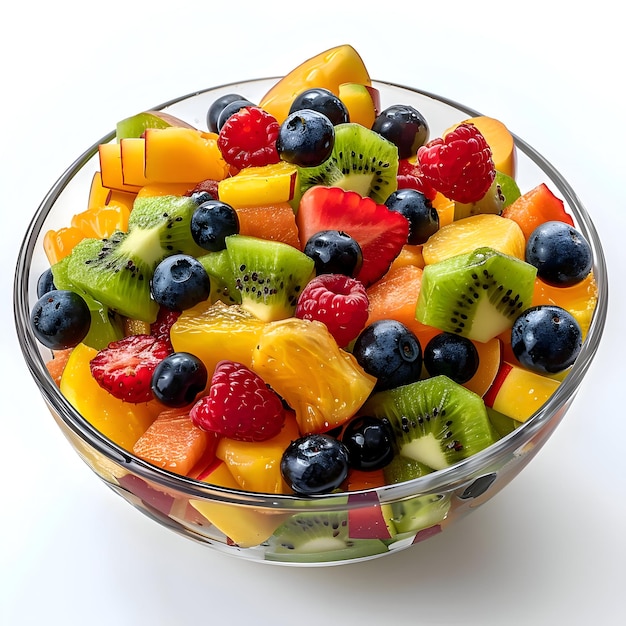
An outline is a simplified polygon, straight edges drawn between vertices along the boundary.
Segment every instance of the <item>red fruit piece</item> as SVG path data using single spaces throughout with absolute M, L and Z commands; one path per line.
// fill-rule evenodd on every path
M 133 403 L 147 402 L 154 398 L 151 388 L 152 375 L 157 365 L 172 352 L 169 342 L 147 334 L 130 335 L 118 341 L 110 343 L 108 347 L 100 351 L 90 362 L 90 368 L 92 375 L 99 385 L 118 399 Z
M 384 275 L 407 241 L 409 225 L 405 217 L 368 197 L 364 197 L 353 191 L 347 191 L 334 187 L 316 186 L 307 190 L 302 196 L 296 217 L 301 241 L 308 241 L 312 235 L 323 230 L 337 230 L 345 232 L 355 239 L 361 247 L 363 258 L 361 269 L 355 277 L 367 287 Z
M 411 188 L 423 193 L 425 197 L 432 201 L 435 197 L 437 192 L 426 180 L 422 172 L 420 167 L 417 163 L 413 163 L 407 159 L 401 159 L 398 166 L 397 185 L 399 189 Z
M 462 203 L 473 203 L 483 198 L 495 178 L 495 168 L 490 147 L 481 133 L 475 126 L 469 123 L 463 123 L 442 138 L 436 138 L 418 149 L 417 159 L 425 181 L 449 199 Z
M 190 417 L 194 424 L 200 428 L 233 439 L 243 441 L 264 441 L 277 435 L 282 428 L 285 418 L 285 412 L 281 399 L 259 376 L 244 365 L 233 361 L 221 361 L 217 366 L 213 375 L 208 394 L 197 401 L 190 411 Z
M 166 341 L 172 350 L 170 332 L 171 328 L 181 314 L 179 311 L 174 311 L 161 307 L 158 312 L 156 320 L 150 326 L 150 334 L 159 339 Z
M 278 163 L 280 159 L 276 147 L 276 141 L 280 127 L 275 118 L 258 107 L 246 107 L 233 115 L 226 121 L 219 134 L 217 143 L 224 159 L 227 163 L 240 169 L 252 166 L 263 166 Z
M 300 295 L 296 308 L 295 316 L 301 319 L 316 320 L 324 323 L 340 347 L 345 347 L 354 339 L 364 327 L 368 317 L 369 300 L 365 288 L 361 282 L 347 276 L 339 274 L 321 274 L 309 282 Z
M 214 199 L 218 199 L 218 193 L 219 181 L 212 179 L 206 179 L 199 182 L 187 195 L 191 196 L 195 193 L 206 192 L 212 195 Z

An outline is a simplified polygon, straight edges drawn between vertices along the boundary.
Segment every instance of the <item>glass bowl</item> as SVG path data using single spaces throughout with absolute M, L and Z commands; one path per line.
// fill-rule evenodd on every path
M 299 565 L 327 565 L 371 559 L 403 549 L 443 530 L 491 498 L 525 467 L 551 435 L 571 405 L 597 350 L 606 317 L 608 293 L 606 266 L 599 238 L 591 219 L 567 181 L 540 154 L 516 136 L 518 183 L 523 192 L 545 181 L 561 199 L 592 247 L 598 292 L 597 306 L 582 351 L 567 377 L 547 403 L 516 430 L 482 452 L 454 466 L 411 481 L 374 489 L 307 498 L 252 493 L 213 486 L 156 468 L 120 448 L 94 429 L 64 398 L 44 367 L 51 354 L 36 341 L 29 324 L 30 310 L 36 300 L 36 281 L 48 265 L 43 249 L 43 233 L 67 225 L 77 208 L 85 205 L 93 174 L 98 168 L 97 144 L 114 141 L 114 131 L 92 145 L 64 172 L 41 203 L 28 228 L 18 257 L 14 287 L 14 306 L 17 332 L 25 361 L 55 421 L 79 456 L 107 485 L 144 514 L 180 534 L 218 550 L 250 560 Z M 427 118 L 433 137 L 477 112 L 447 99 L 429 93 L 386 82 L 373 81 L 380 92 L 382 108 L 395 103 L 411 104 Z M 277 80 L 270 78 L 229 84 L 177 98 L 159 107 L 203 130 L 208 106 L 219 96 L 235 91 L 257 102 Z M 294 532 L 317 537 L 304 552 L 292 546 Z M 232 529 L 237 542 L 217 528 Z

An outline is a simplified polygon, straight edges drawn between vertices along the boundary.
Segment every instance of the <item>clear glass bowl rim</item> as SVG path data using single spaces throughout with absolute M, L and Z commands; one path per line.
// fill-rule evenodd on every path
M 28 368 L 45 400 L 70 430 L 90 447 L 127 471 L 169 490 L 177 491 L 193 498 L 265 508 L 291 510 L 323 511 L 345 509 L 346 492 L 308 498 L 286 495 L 255 493 L 219 487 L 177 475 L 148 464 L 110 441 L 89 424 L 65 399 L 49 376 L 40 352 L 40 347 L 30 327 L 29 280 L 31 263 L 38 234 L 60 194 L 84 165 L 96 154 L 99 144 L 111 141 L 115 135 L 113 131 L 93 144 L 74 161 L 57 180 L 41 202 L 27 229 L 18 255 L 14 284 L 14 315 L 18 340 Z M 481 470 L 501 466 L 516 450 L 520 449 L 555 417 L 556 410 L 575 395 L 598 349 L 607 315 L 608 303 L 608 276 L 605 258 L 598 233 L 586 209 L 568 182 L 548 161 L 525 141 L 513 134 L 517 149 L 542 169 L 563 196 L 573 212 L 579 228 L 591 245 L 594 257 L 594 272 L 598 289 L 598 301 L 587 336 L 580 354 L 567 377 L 547 403 L 531 418 L 514 431 L 483 451 L 456 465 L 423 477 L 396 484 L 349 494 L 376 492 L 381 504 L 420 494 L 440 493 L 463 485 L 480 475 Z M 470 116 L 481 115 L 478 111 L 433 93 L 391 82 L 373 79 L 372 86 L 398 88 L 446 104 Z M 150 110 L 160 110 L 192 97 L 215 90 L 267 81 L 276 81 L 280 77 L 267 77 L 229 83 L 200 90 L 166 101 Z M 362 506 L 368 506 L 364 498 Z

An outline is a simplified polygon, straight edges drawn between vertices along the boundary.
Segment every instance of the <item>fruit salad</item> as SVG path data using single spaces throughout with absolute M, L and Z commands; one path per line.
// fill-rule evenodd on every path
M 250 492 L 311 498 L 396 484 L 446 469 L 479 453 L 533 417 L 566 378 L 584 343 L 597 299 L 591 248 L 559 197 L 545 184 L 521 190 L 516 179 L 516 146 L 503 122 L 484 116 L 472 116 L 434 137 L 426 115 L 404 102 L 382 102 L 357 51 L 346 44 L 303 62 L 254 103 L 246 94 L 230 93 L 211 102 L 202 128 L 162 111 L 145 111 L 118 122 L 115 139 L 98 147 L 99 164 L 84 204 L 67 225 L 44 234 L 44 249 L 51 266 L 40 277 L 31 323 L 35 336 L 53 355 L 46 367 L 63 395 L 101 434 L 139 459 L 172 473 L 213 485 Z M 295 550 L 302 559 L 301 535 L 318 523 L 309 514 L 233 516 L 216 504 L 193 502 L 195 522 L 215 525 L 234 545 L 249 547 L 264 543 L 273 559 L 288 560 Z M 446 498 L 420 498 L 407 510 L 393 510 L 385 520 L 386 533 L 395 536 L 437 526 L 448 513 Z M 341 541 L 348 521 L 338 513 L 325 523 Z M 360 545 L 366 555 L 386 547 L 370 536 Z

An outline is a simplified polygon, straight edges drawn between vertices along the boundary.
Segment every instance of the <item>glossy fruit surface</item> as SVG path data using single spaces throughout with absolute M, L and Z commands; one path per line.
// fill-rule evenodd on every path
M 308 109 L 302 109 L 291 113 L 281 125 L 276 142 L 276 148 L 282 160 L 303 167 L 316 167 L 328 159 L 332 152 L 335 137 L 333 124 L 327 116 L 319 112 Z
M 306 90 L 298 95 L 294 100 L 290 108 L 289 115 L 304 110 L 311 110 L 322 114 L 329 119 L 332 125 L 336 125 L 342 123 L 346 123 L 350 121 L 348 111 L 340 99 L 328 89 L 320 88 L 312 88 Z
M 476 348 L 470 340 L 462 336 L 450 333 L 442 333 L 432 338 L 424 348 L 424 364 L 430 376 L 445 375 L 460 384 L 466 383 L 476 374 L 479 364 L 479 356 Z
M 57 350 L 73 347 L 82 341 L 89 331 L 91 323 L 91 316 L 89 308 L 84 299 L 76 293 L 66 290 L 54 290 L 45 293 L 35 304 L 31 312 L 30 320 L 33 331 L 40 342 L 50 349 Z
M 384 203 L 388 208 L 401 214 L 409 221 L 409 232 L 407 243 L 411 245 L 422 244 L 426 242 L 433 234 L 439 230 L 439 216 L 437 212 L 433 207 L 431 201 L 421 192 L 415 189 L 409 188 L 399 189 L 391 194 Z
M 230 205 L 215 199 L 209 199 L 202 202 L 194 212 L 191 219 L 190 226 L 193 239 L 203 249 L 214 252 L 224 249 L 226 236 L 239 233 L 239 221 L 237 213 Z
M 248 107 L 254 106 L 254 104 L 245 98 L 237 100 L 232 100 L 225 105 L 218 113 L 217 120 L 214 132 L 219 133 L 222 129 L 224 125 L 232 115 L 239 112 Z
M 525 311 L 515 320 L 511 332 L 511 345 L 513 352 L 522 365 L 534 371 L 544 374 L 553 374 L 565 370 L 573 364 L 580 351 L 582 344 L 582 332 L 579 325 L 573 316 L 558 306 L 544 305 L 531 308 Z
M 208 298 L 210 291 L 210 279 L 204 267 L 195 257 L 180 254 L 167 257 L 155 268 L 151 283 L 151 293 L 154 300 L 161 306 L 171 310 L 182 311 L 192 307 Z
M 349 454 L 344 444 L 329 435 L 319 434 L 312 434 L 298 439 L 290 444 L 283 455 L 281 463 L 281 471 L 286 481 L 297 495 L 311 495 L 329 493 L 340 486 L 347 477 L 349 466 Z
M 303 250 L 305 254 L 314 260 L 317 275 L 333 273 L 349 276 L 355 276 L 362 266 L 363 258 L 361 247 L 355 239 L 343 231 L 331 229 L 320 231 L 312 235 L 306 243 Z
M 201 360 L 189 353 L 181 352 L 176 352 L 164 358 L 156 367 L 152 375 L 151 384 L 152 390 L 156 398 L 165 405 L 171 407 L 183 407 L 194 401 L 197 395 L 204 390 L 208 379 L 206 368 Z
M 378 418 L 367 416 L 359 416 L 350 421 L 346 426 L 342 434 L 341 440 L 348 450 L 350 466 L 358 470 L 371 471 L 383 468 L 390 463 L 394 456 L 393 439 L 393 434 L 386 422 Z
M 245 97 L 237 93 L 229 93 L 218 98 L 211 103 L 207 112 L 207 126 L 210 132 L 219 132 L 218 123 L 219 116 L 227 105 L 237 101 L 248 101 Z
M 425 144 L 428 140 L 430 132 L 428 124 L 422 114 L 413 107 L 408 105 L 392 105 L 381 112 L 375 119 L 372 129 L 396 145 L 398 149 L 400 160 L 416 155 L 419 148 Z
M 354 346 L 353 353 L 358 362 L 368 373 L 377 378 L 376 389 L 381 390 L 393 388 L 413 382 L 419 379 L 422 367 L 422 350 L 419 342 L 413 333 L 403 324 L 395 320 L 383 319 L 369 325 L 358 336 Z
M 593 259 L 591 249 L 587 241 L 577 229 L 570 225 L 561 221 L 549 221 L 540 225 L 531 233 L 526 246 L 526 261 L 537 268 L 537 277 L 550 284 L 562 287 L 567 287 L 577 284 L 586 278 L 592 268 Z

